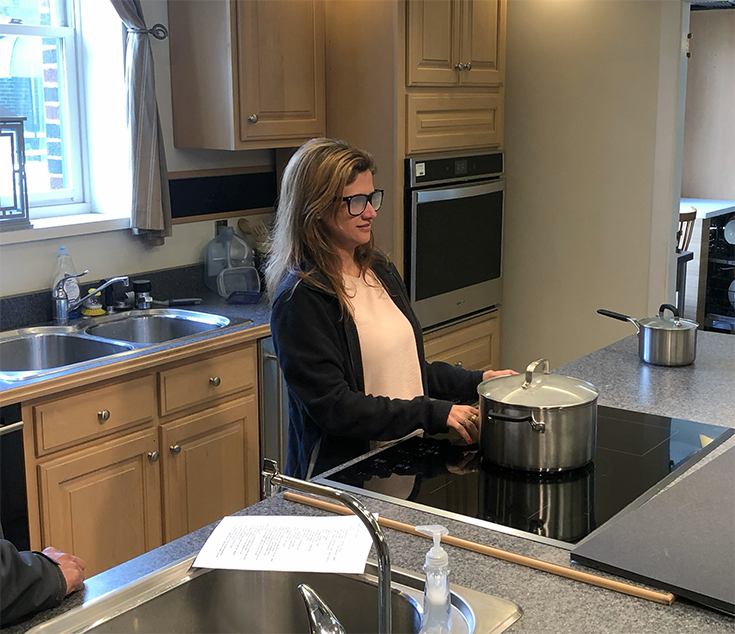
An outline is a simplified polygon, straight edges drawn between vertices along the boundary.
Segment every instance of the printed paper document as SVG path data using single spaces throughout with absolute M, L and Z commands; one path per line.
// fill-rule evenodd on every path
M 326 572 L 359 574 L 363 572 L 372 542 L 369 532 L 357 515 L 339 517 L 271 516 L 228 516 L 223 519 L 206 542 L 193 564 L 195 567 L 252 570 Z

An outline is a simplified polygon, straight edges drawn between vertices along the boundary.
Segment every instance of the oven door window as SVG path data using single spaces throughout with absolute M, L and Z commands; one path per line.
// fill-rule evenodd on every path
M 486 183 L 451 187 L 413 192 L 412 229 L 412 269 L 415 273 L 412 286 L 412 301 L 419 301 L 501 277 L 504 180 Z

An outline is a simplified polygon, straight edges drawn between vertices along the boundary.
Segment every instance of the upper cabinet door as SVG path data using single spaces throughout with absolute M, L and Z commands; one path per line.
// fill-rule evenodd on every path
M 407 82 L 409 86 L 422 85 L 426 86 L 457 85 L 459 71 L 455 67 L 459 51 L 459 13 L 456 9 L 455 0 L 411 0 L 406 3 L 408 7 L 407 22 L 408 39 L 407 56 Z
M 240 118 L 240 140 L 244 142 L 286 139 L 306 139 L 325 134 L 325 34 L 323 0 L 241 0 L 237 5 L 237 17 Z
M 485 85 L 502 84 L 504 80 L 504 57 L 505 44 L 503 40 L 505 32 L 504 26 L 506 3 L 499 0 L 461 0 L 461 15 L 460 62 L 465 70 L 459 72 L 459 84 L 464 85 Z
M 506 0 L 408 0 L 407 5 L 407 86 L 479 86 L 498 85 L 503 83 L 505 16 Z

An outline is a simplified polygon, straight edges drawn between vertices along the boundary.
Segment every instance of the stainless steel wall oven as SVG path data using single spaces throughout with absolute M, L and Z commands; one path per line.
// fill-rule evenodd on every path
M 505 183 L 503 153 L 499 151 L 482 154 L 405 159 L 404 248 L 404 275 L 413 307 L 424 329 L 458 319 L 500 305 L 502 298 L 502 265 Z

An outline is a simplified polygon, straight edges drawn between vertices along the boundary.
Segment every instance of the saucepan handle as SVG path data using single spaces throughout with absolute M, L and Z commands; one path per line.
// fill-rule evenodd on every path
M 627 321 L 633 324 L 636 328 L 637 332 L 640 332 L 640 325 L 636 319 L 626 315 L 612 311 L 604 309 L 598 309 L 597 312 L 599 314 L 616 319 L 622 321 Z

